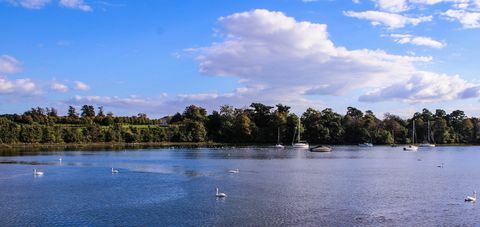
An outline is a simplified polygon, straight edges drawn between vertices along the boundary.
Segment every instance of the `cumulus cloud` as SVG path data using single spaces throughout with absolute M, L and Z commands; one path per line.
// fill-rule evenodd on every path
M 462 24 L 464 28 L 480 28 L 480 12 L 471 12 L 463 10 L 455 10 L 449 9 L 451 10 L 447 10 L 445 13 L 441 14 L 447 17 L 447 18 L 451 20 L 455 20 Z
M 400 44 L 410 44 L 419 46 L 423 46 L 440 49 L 441 48 L 445 47 L 446 45 L 444 42 L 438 41 L 431 38 L 430 37 L 416 36 L 409 34 L 392 34 L 390 35 L 394 40 L 394 41 Z
M 85 83 L 80 81 L 76 81 L 74 82 L 75 84 L 75 89 L 78 90 L 85 91 L 90 89 L 90 87 Z
M 58 92 L 68 92 L 69 89 L 68 86 L 59 82 L 53 82 L 51 85 L 51 89 Z
M 402 84 L 408 81 L 419 80 L 424 76 L 434 80 L 441 80 L 458 81 L 459 77 L 451 77 L 430 72 L 423 72 L 418 70 L 416 65 L 431 61 L 431 57 L 393 55 L 381 50 L 370 50 L 366 49 L 350 50 L 343 47 L 338 47 L 329 39 L 326 25 L 296 20 L 281 13 L 258 9 L 249 12 L 237 13 L 218 19 L 226 34 L 225 39 L 221 42 L 214 43 L 210 46 L 195 49 L 200 72 L 207 75 L 216 76 L 230 76 L 237 77 L 245 87 L 254 88 L 242 95 L 249 101 L 261 99 L 276 103 L 281 102 L 294 105 L 300 100 L 306 105 L 312 105 L 312 100 L 304 97 L 308 95 L 344 95 L 356 89 L 376 90 L 376 92 L 361 97 L 362 101 L 378 101 L 373 96 L 378 93 L 380 88 Z M 241 102 L 239 95 L 235 93 L 221 96 L 217 94 L 205 94 L 201 96 L 202 100 L 233 100 Z M 421 95 L 431 87 L 422 86 L 415 90 L 406 90 L 412 92 L 411 97 L 416 98 L 420 101 L 430 101 L 434 99 L 426 95 Z M 436 45 L 410 35 L 410 43 L 421 45 Z M 450 100 L 452 97 L 445 94 L 437 97 L 436 101 Z M 464 98 L 457 95 L 456 98 Z
M 364 95 L 359 98 L 360 101 L 371 102 L 375 102 L 391 100 L 398 100 L 411 103 L 436 102 L 440 100 L 445 101 L 459 99 L 470 98 L 479 96 L 480 87 L 476 84 L 470 83 L 460 78 L 458 75 L 454 76 L 440 75 L 434 73 L 418 71 L 408 81 L 400 83 L 396 83 L 386 87 L 377 89 Z
M 7 55 L 1 55 L 0 58 L 0 75 L 3 74 L 10 74 L 18 72 L 21 70 L 21 66 L 20 68 L 21 63 L 15 58 L 11 56 Z
M 0 94 L 34 94 L 38 93 L 37 88 L 37 87 L 34 82 L 30 79 L 23 79 L 9 80 L 8 78 L 4 77 L 0 77 Z
M 419 24 L 424 22 L 428 22 L 432 20 L 432 16 L 413 17 L 409 17 L 394 13 L 390 13 L 378 11 L 365 11 L 361 12 L 347 11 L 343 14 L 347 16 L 370 21 L 372 25 L 377 26 L 382 25 L 390 29 L 395 29 L 402 28 L 408 25 L 415 26 Z
M 77 9 L 88 12 L 88 11 L 92 11 L 92 8 L 82 0 L 60 0 L 59 3 L 62 6 L 68 8 Z

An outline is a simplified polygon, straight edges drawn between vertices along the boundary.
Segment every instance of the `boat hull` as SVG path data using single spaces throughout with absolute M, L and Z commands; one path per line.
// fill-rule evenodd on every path
M 417 151 L 418 149 L 418 147 L 416 146 L 407 146 L 409 147 L 404 147 L 403 150 L 406 151 Z
M 323 146 L 319 146 L 317 147 L 311 148 L 310 151 L 313 152 L 331 152 L 332 150 L 332 148 L 331 147 Z
M 309 149 L 309 144 L 303 143 L 296 143 L 291 146 L 295 149 Z

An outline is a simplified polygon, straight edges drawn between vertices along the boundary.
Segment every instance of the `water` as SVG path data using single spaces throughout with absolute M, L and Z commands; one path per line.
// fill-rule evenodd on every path
M 480 147 L 442 147 L 421 149 L 417 152 L 403 152 L 401 148 L 379 147 L 368 148 L 350 147 L 336 147 L 333 153 L 311 153 L 303 151 L 253 148 L 205 149 L 155 149 L 143 150 L 74 152 L 52 152 L 0 157 L 0 226 L 48 226 L 57 225 L 80 226 L 173 226 L 229 226 L 233 225 L 260 226 L 298 225 L 303 226 L 353 226 L 364 225 L 385 226 L 400 225 L 405 226 L 480 225 L 480 206 L 474 203 L 466 203 L 462 200 L 474 190 L 480 191 Z M 226 199 L 216 199 L 215 186 L 228 195 Z M 32 173 L 33 167 L 45 171 L 45 176 L 34 177 Z M 111 167 L 119 168 L 120 174 L 111 174 Z M 229 169 L 240 168 L 239 174 L 228 173 Z M 444 162 L 444 168 L 436 167 Z

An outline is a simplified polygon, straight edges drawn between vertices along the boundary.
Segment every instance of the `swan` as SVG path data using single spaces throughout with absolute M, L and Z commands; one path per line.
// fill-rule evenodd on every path
M 239 169 L 238 168 L 236 169 L 232 169 L 227 172 L 231 173 L 239 173 Z
M 37 169 L 35 169 L 34 168 L 33 173 L 35 176 L 40 176 L 44 174 L 44 172 L 42 171 L 37 171 Z
M 476 200 L 476 191 L 474 191 L 472 196 L 468 196 L 465 198 L 465 202 L 475 202 Z
M 216 188 L 216 197 L 223 198 L 223 197 L 227 197 L 227 195 L 226 194 L 221 192 L 219 194 L 219 190 L 220 189 Z
M 59 158 L 58 161 L 62 162 L 62 158 Z
M 115 174 L 120 172 L 116 169 L 112 168 L 112 174 Z

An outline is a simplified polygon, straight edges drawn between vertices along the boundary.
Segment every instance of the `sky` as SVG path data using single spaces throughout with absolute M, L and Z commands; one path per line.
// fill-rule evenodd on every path
M 348 106 L 353 106 L 363 110 L 373 110 L 379 117 L 388 112 L 407 117 L 423 108 L 451 110 L 462 109 L 470 116 L 480 116 L 480 44 L 480 0 L 264 0 L 260 1 L 242 0 L 233 1 L 217 0 L 202 1 L 194 0 L 0 0 L 0 113 L 22 113 L 32 107 L 54 107 L 63 115 L 69 105 L 78 106 L 86 104 L 103 107 L 117 115 L 134 115 L 141 113 L 156 117 L 182 112 L 186 106 L 193 104 L 204 107 L 210 112 L 225 104 L 239 108 L 248 107 L 253 101 L 271 105 L 282 104 L 291 106 L 294 113 L 301 113 L 309 107 L 320 110 L 328 108 L 343 114 Z

